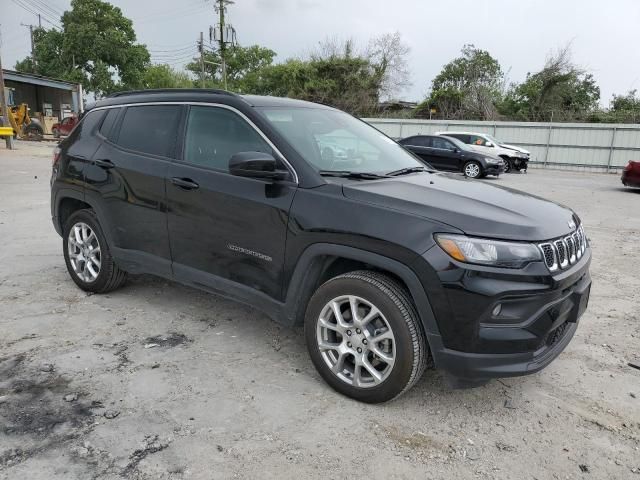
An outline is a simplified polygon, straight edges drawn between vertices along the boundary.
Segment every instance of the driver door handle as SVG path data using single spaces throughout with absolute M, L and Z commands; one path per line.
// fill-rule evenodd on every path
M 174 177 L 170 179 L 172 183 L 180 188 L 187 190 L 194 190 L 199 188 L 199 184 L 188 178 L 182 178 Z

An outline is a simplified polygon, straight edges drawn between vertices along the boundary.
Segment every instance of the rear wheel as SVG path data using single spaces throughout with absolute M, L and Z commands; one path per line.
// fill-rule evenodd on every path
M 95 214 L 92 210 L 79 210 L 70 216 L 63 229 L 63 251 L 66 264 L 69 273 L 74 282 L 83 290 L 98 293 L 105 293 L 120 287 L 126 281 L 126 272 L 122 271 L 114 262 L 104 235 Z
M 369 403 L 377 403 L 391 400 L 411 388 L 423 373 L 427 361 L 428 351 L 416 311 L 405 289 L 386 275 L 368 271 L 357 271 L 335 277 L 321 286 L 310 300 L 305 317 L 305 339 L 314 365 L 326 382 L 337 391 L 352 398 Z
M 464 165 L 463 170 L 464 175 L 470 178 L 480 178 L 482 175 L 482 170 L 481 166 L 478 162 L 474 161 L 469 161 Z

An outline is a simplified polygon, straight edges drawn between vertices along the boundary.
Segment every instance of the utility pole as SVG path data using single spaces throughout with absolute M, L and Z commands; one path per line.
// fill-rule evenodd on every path
M 29 25 L 21 23 L 21 26 L 28 27 L 30 32 L 31 53 L 31 55 L 34 66 L 36 65 L 36 61 L 34 45 L 33 25 L 29 24 Z M 40 14 L 39 16 L 39 22 L 40 20 Z
M 219 44 L 219 53 L 221 60 L 222 78 L 225 91 L 227 88 L 226 53 L 226 46 L 228 43 L 232 45 L 235 44 L 235 31 L 233 27 L 225 24 L 225 16 L 226 6 L 236 3 L 232 0 L 214 0 L 214 7 L 219 16 L 219 19 L 217 27 L 217 40 Z
M 5 93 L 5 85 L 2 67 L 2 61 L 1 50 L 0 52 L 0 126 L 9 126 L 10 124 L 8 114 L 9 116 Z M 9 136 L 5 138 L 6 146 L 9 150 L 13 149 L 13 136 Z
M 204 49 L 203 32 L 200 32 L 200 39 L 198 43 L 198 49 L 200 53 L 201 76 L 201 88 L 205 88 L 205 76 Z

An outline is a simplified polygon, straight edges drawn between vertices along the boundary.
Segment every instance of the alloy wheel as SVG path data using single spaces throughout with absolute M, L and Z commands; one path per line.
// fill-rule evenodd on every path
M 74 224 L 69 233 L 68 240 L 68 255 L 71 266 L 75 274 L 84 282 L 91 283 L 97 279 L 100 272 L 101 264 L 101 251 L 97 236 L 93 230 L 85 222 L 79 222 Z
M 474 163 L 470 163 L 465 166 L 465 175 L 471 178 L 475 178 L 479 176 L 480 174 L 480 168 L 478 164 Z
M 390 324 L 380 310 L 370 302 L 360 297 L 350 295 L 334 298 L 324 306 L 317 321 L 316 341 L 322 358 L 326 364 L 339 379 L 352 386 L 363 388 L 373 387 L 385 381 L 392 371 L 396 356 L 396 343 Z

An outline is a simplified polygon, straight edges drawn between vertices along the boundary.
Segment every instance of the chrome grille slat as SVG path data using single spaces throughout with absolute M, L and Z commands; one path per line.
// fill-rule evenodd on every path
M 542 252 L 544 259 L 546 265 L 550 271 L 563 270 L 576 263 L 584 254 L 587 246 L 587 242 L 582 225 L 572 233 L 566 236 L 538 244 L 538 246 Z

